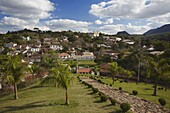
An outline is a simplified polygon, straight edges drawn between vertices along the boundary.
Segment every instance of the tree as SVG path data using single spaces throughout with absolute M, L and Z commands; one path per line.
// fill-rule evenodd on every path
M 153 78 L 154 82 L 155 86 L 154 84 L 154 89 L 153 96 L 156 96 L 157 94 L 157 89 L 158 81 L 159 81 L 161 77 L 163 77 L 167 76 L 168 72 L 169 74 L 169 68 L 170 70 L 169 65 L 167 61 L 167 59 L 161 59 L 161 60 L 154 58 L 156 59 L 150 58 L 149 62 L 148 60 L 150 67 L 151 68 L 149 68 L 152 74 L 151 77 Z
M 34 77 L 35 78 L 36 78 L 35 75 L 39 72 L 40 68 L 40 66 L 36 64 L 32 64 L 34 65 L 31 65 L 31 72 Z
M 152 73 L 150 69 L 149 60 L 152 60 L 151 57 L 147 56 L 144 56 L 142 60 L 142 61 L 141 65 L 143 69 L 142 70 L 142 75 L 145 77 L 146 81 L 145 79 L 145 84 L 147 84 L 148 80 L 151 76 Z
M 69 105 L 69 101 L 68 92 L 69 87 L 71 84 L 72 79 L 73 77 L 71 75 L 70 71 L 69 66 L 64 65 L 60 64 L 60 65 L 52 67 L 50 71 L 50 76 L 45 78 L 41 83 L 42 84 L 49 84 L 57 86 L 55 87 L 59 86 L 57 87 L 62 88 L 65 90 L 65 95 L 66 103 L 64 104 Z
M 165 59 L 161 60 L 160 64 L 161 62 L 160 67 L 161 65 L 161 70 L 162 78 L 165 84 L 164 83 L 165 87 L 165 91 L 167 91 L 167 84 L 169 83 L 170 79 L 170 58 Z
M 2 79 L 4 82 L 12 84 L 14 88 L 14 98 L 17 99 L 18 99 L 18 92 L 17 87 L 18 83 L 22 82 L 21 81 L 29 70 L 27 64 L 21 62 L 21 57 L 17 55 L 18 56 L 13 56 L 3 55 L 5 56 L 1 56 L 0 60 L 1 64 L 1 69 Z
M 136 83 L 138 84 L 140 80 L 141 66 L 141 62 L 143 59 L 144 54 L 145 54 L 143 49 L 139 49 L 140 47 L 139 48 L 133 51 L 132 56 L 134 56 L 136 61 L 135 63 L 137 64 L 137 82 Z
M 124 74 L 127 76 L 127 80 L 128 79 L 133 76 L 134 72 L 129 70 L 124 70 Z
M 112 74 L 113 85 L 114 83 L 114 79 L 116 74 L 118 74 L 118 68 L 119 70 L 118 65 L 116 62 L 113 62 L 109 64 L 109 70 Z
M 64 89 L 65 89 L 66 93 L 66 103 L 64 104 L 68 105 L 69 104 L 68 91 L 69 87 L 71 83 L 72 78 L 71 75 L 70 71 L 68 66 L 63 66 L 61 65 L 60 69 L 59 73 L 60 72 L 59 76 L 57 81 L 58 81 L 57 85 L 58 83 L 58 87 L 60 87 Z

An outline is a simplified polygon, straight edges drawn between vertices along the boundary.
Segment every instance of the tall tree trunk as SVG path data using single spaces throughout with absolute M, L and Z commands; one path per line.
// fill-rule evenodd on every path
M 14 83 L 14 97 L 17 101 L 18 97 L 17 86 L 17 85 L 18 84 Z
M 165 91 L 167 91 L 167 82 L 165 80 Z
M 145 81 L 146 86 L 148 82 L 148 78 L 146 76 Z
M 138 85 L 139 81 L 140 71 L 140 60 L 139 58 L 138 70 L 137 83 Z
M 112 79 L 113 83 L 111 84 L 114 84 L 115 78 L 114 80 L 115 77 L 113 75 Z
M 154 96 L 158 95 L 157 94 L 157 82 L 155 82 L 154 90 L 153 95 Z
M 67 88 L 65 93 L 66 99 L 66 103 L 64 104 L 69 105 L 69 99 L 68 94 L 68 90 Z

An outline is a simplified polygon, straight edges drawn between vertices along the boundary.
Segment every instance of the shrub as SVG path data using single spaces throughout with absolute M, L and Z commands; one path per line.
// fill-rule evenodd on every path
M 122 90 L 122 87 L 119 87 L 119 90 Z
M 125 83 L 128 83 L 128 80 L 124 80 Z
M 158 88 L 158 90 L 163 90 L 163 87 L 159 87 L 161 88 Z
M 126 103 L 122 103 L 120 106 L 120 108 L 121 108 L 123 112 L 127 112 L 130 108 L 130 104 Z
M 93 79 L 93 77 L 91 75 L 89 78 Z
M 93 92 L 93 93 L 97 93 L 98 91 L 98 89 L 96 88 L 92 88 Z
M 103 82 L 99 79 L 98 82 L 101 83 Z
M 106 102 L 108 98 L 106 95 L 102 94 L 100 97 L 100 101 L 102 102 Z
M 159 98 L 158 100 L 161 105 L 164 106 L 166 105 L 166 100 L 162 98 Z
M 104 95 L 102 92 L 97 93 L 100 95 L 98 96 Z
M 133 95 L 137 95 L 138 93 L 138 91 L 134 90 L 132 91 Z
M 88 88 L 92 88 L 92 85 L 90 84 L 88 84 Z
M 120 83 L 123 83 L 123 80 L 121 80 Z
M 110 99 L 112 105 L 116 105 L 116 100 L 114 99 Z

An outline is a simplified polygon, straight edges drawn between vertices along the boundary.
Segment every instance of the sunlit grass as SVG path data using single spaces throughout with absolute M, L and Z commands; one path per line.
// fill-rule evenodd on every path
M 69 91 L 70 105 L 68 106 L 64 105 L 65 103 L 65 94 L 64 90 L 53 87 L 40 87 L 37 85 L 21 90 L 20 89 L 19 96 L 19 100 L 13 100 L 13 95 L 9 95 L 2 98 L 0 98 L 0 112 L 26 113 L 103 113 L 114 112 L 118 113 L 120 110 L 119 106 L 110 106 L 110 101 L 105 102 L 103 103 L 99 102 L 99 98 L 98 94 L 92 94 L 92 90 L 88 88 L 83 84 L 78 83 L 76 79 L 74 83 Z
M 166 92 L 163 90 L 157 90 L 157 96 L 152 96 L 154 88 L 153 89 L 153 84 L 150 84 L 140 83 L 137 85 L 136 83 L 132 82 L 126 83 L 124 82 L 120 83 L 120 80 L 116 80 L 114 84 L 115 85 L 112 85 L 113 88 L 118 89 L 120 88 L 118 87 L 122 87 L 122 90 L 125 91 L 130 92 L 128 93 L 132 94 L 132 90 L 136 90 L 138 91 L 138 95 L 136 95 L 146 100 L 152 101 L 153 102 L 159 104 L 158 99 L 160 98 L 164 98 L 167 102 L 166 107 L 170 109 L 170 92 L 169 88 Z M 108 84 L 112 84 L 112 79 L 110 78 L 102 78 L 104 79 L 100 79 L 105 83 Z M 160 87 L 162 86 L 158 86 L 158 88 Z

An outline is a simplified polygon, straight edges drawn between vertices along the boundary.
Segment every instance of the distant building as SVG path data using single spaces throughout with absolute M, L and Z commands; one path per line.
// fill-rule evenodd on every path
M 123 42 L 129 44 L 129 45 L 133 45 L 135 42 L 128 39 L 124 39 Z
M 150 53 L 150 54 L 155 55 L 160 55 L 164 53 L 164 51 L 153 51 L 151 52 Z
M 10 48 L 11 49 L 16 46 L 17 46 L 17 43 L 9 42 L 11 43 L 6 43 L 5 46 L 6 48 Z
M 33 28 L 35 29 L 33 30 L 38 32 L 40 29 L 38 28 Z
M 116 37 L 116 41 L 121 41 L 122 39 L 118 37 Z
M 91 74 L 92 72 L 93 71 L 89 68 L 80 68 L 79 70 L 78 68 L 78 73 L 81 74 Z
M 65 59 L 70 59 L 71 56 L 67 53 L 61 53 L 60 55 L 59 53 L 59 58 L 62 59 L 67 60 Z
M 94 60 L 96 58 L 92 52 L 83 52 L 83 54 L 76 55 L 70 56 L 73 58 L 71 59 L 84 60 Z
M 96 31 L 92 32 L 94 33 L 89 33 L 89 36 L 93 38 L 98 37 L 99 37 L 100 32 Z
M 63 46 L 59 44 L 51 44 L 50 47 L 52 50 L 63 50 Z

